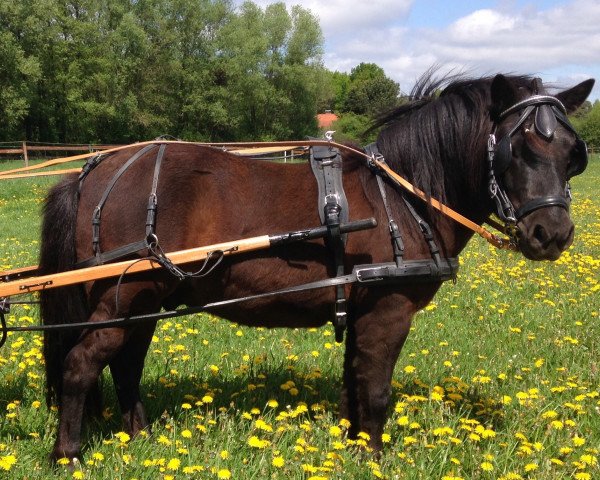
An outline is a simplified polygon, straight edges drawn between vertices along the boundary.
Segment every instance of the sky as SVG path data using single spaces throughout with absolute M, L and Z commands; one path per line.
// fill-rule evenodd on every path
M 283 0 L 288 6 L 299 5 L 309 10 L 319 19 L 325 40 L 323 61 L 327 69 L 348 72 L 361 62 L 375 63 L 383 68 L 387 75 L 399 83 L 402 92 L 409 93 L 416 80 L 430 67 L 438 65 L 440 75 L 450 70 L 474 76 L 511 73 L 536 75 L 560 89 L 567 88 L 589 78 L 596 78 L 597 82 L 589 98 L 592 102 L 600 98 L 600 0 L 594 0 L 305 0 Z M 252 0 L 262 7 L 274 2 L 274 0 Z

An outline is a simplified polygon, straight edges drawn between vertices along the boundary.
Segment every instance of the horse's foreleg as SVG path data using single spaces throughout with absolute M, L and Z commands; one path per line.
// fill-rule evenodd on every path
M 151 342 L 156 322 L 152 322 L 148 324 L 138 326 L 125 347 L 110 363 L 110 367 L 122 415 L 124 428 L 130 435 L 134 436 L 147 427 L 148 423 L 141 399 L 139 388 L 146 355 Z
M 108 363 L 123 346 L 127 338 L 127 332 L 123 329 L 112 328 L 88 331 L 69 353 L 66 358 L 63 367 L 63 384 L 60 402 L 58 434 L 51 456 L 55 460 L 65 457 L 71 459 L 78 456 L 80 451 L 82 421 L 86 396 L 91 388 L 95 386 L 103 369 Z M 107 317 L 97 310 L 91 317 L 90 321 L 102 320 Z
M 390 399 L 392 374 L 399 354 L 409 332 L 413 311 L 408 304 L 403 308 L 397 303 L 389 308 L 376 308 L 350 322 L 348 329 L 344 367 L 344 378 L 341 402 L 340 416 L 349 420 L 351 424 L 349 432 L 350 437 L 356 437 L 360 431 L 369 434 L 369 446 L 376 450 L 382 449 L 382 435 Z M 391 299 L 383 299 L 378 303 L 387 303 Z

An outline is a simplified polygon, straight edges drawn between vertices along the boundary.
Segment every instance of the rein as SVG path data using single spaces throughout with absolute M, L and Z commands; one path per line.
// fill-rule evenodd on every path
M 191 142 L 176 140 L 153 140 L 134 144 L 141 147 L 158 144 L 184 144 L 210 147 L 235 153 L 241 149 L 268 148 L 281 148 L 282 150 L 296 148 L 322 146 L 333 147 L 363 157 L 369 165 L 384 173 L 393 182 L 442 213 L 480 236 L 497 248 L 518 251 L 513 239 L 501 238 L 480 225 L 465 217 L 446 205 L 428 195 L 395 172 L 383 161 L 383 157 L 376 155 L 369 155 L 361 150 L 329 140 L 322 140 L 263 142 L 204 143 L 200 142 Z M 0 180 L 10 178 L 14 175 L 50 166 L 120 151 L 133 146 L 127 145 L 101 151 L 56 159 L 34 166 L 0 172 Z M 492 224 L 496 229 L 498 224 Z M 72 170 L 76 172 L 81 170 Z

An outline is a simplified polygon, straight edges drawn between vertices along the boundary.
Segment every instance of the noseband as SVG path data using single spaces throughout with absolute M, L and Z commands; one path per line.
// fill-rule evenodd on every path
M 568 210 L 571 202 L 570 186 L 567 179 L 564 195 L 557 195 L 535 198 L 527 202 L 516 210 L 505 191 L 498 182 L 496 176 L 501 177 L 510 166 L 512 159 L 512 137 L 531 114 L 535 114 L 534 124 L 536 133 L 549 141 L 552 137 L 559 122 L 562 125 L 576 136 L 576 149 L 582 153 L 581 157 L 568 167 L 567 174 L 568 179 L 583 172 L 587 165 L 587 150 L 585 142 L 579 137 L 566 116 L 566 109 L 560 100 L 555 97 L 547 95 L 532 95 L 501 112 L 488 139 L 489 189 L 489 194 L 496 204 L 498 216 L 504 221 L 507 233 L 516 240 L 516 223 L 530 213 L 541 208 L 557 206 Z M 495 134 L 498 123 L 502 121 L 515 112 L 521 112 L 518 120 L 508 133 L 497 142 Z

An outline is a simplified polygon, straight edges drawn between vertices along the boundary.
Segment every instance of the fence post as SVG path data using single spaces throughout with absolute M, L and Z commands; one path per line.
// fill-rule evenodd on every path
M 28 165 L 28 158 L 27 145 L 26 141 L 23 141 L 22 144 L 23 155 L 25 167 L 29 166 Z

